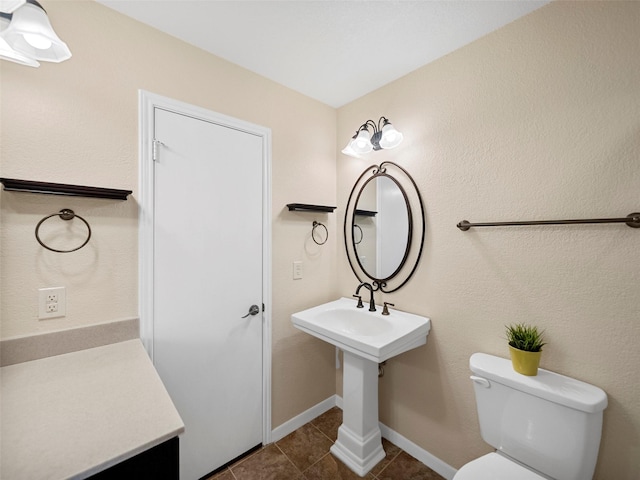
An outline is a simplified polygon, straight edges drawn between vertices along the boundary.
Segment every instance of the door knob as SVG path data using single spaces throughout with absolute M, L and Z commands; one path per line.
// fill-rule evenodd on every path
M 246 318 L 251 315 L 252 317 L 260 312 L 260 308 L 256 305 L 254 303 L 249 309 L 248 313 L 242 317 L 240 318 Z

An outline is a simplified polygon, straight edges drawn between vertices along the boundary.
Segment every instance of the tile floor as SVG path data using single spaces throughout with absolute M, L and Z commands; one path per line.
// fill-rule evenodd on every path
M 337 437 L 338 428 L 342 422 L 342 411 L 335 407 L 284 438 L 257 451 L 213 476 L 207 480 L 357 480 L 361 478 L 346 467 L 330 453 L 329 449 Z M 364 478 L 368 480 L 445 480 L 441 476 L 388 441 L 383 438 L 383 447 L 387 456 Z

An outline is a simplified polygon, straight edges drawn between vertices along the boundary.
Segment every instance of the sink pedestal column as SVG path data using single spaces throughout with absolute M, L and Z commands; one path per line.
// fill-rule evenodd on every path
M 339 427 L 337 440 L 330 450 L 334 455 L 360 476 L 366 475 L 386 455 L 382 447 L 381 436 L 378 421 L 378 363 L 358 356 L 343 350 L 343 424 Z

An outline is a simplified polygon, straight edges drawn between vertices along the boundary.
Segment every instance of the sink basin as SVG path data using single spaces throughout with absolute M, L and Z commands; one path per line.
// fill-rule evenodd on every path
M 430 319 L 425 317 L 391 309 L 388 316 L 381 315 L 382 307 L 377 307 L 377 312 L 369 312 L 367 302 L 364 308 L 358 309 L 356 299 L 341 298 L 337 300 L 293 314 L 292 321 L 297 328 L 353 354 L 378 363 L 426 343 L 426 338 L 430 329 Z

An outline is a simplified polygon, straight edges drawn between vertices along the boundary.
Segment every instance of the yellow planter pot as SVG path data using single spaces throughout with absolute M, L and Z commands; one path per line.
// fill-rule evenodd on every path
M 536 376 L 537 374 L 542 351 L 535 352 L 531 352 L 517 349 L 509 345 L 509 347 L 512 363 L 515 371 L 524 375 L 531 376 Z

